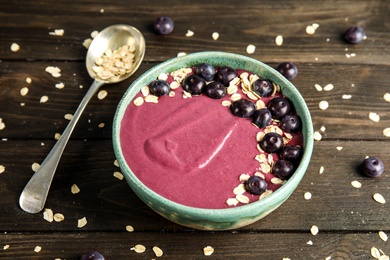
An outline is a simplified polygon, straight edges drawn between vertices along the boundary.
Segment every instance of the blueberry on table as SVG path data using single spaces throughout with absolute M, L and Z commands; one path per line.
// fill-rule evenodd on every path
M 294 63 L 290 62 L 283 62 L 282 64 L 281 62 L 277 68 L 277 71 L 281 73 L 285 78 L 289 80 L 293 80 L 297 75 L 298 73 L 298 69 L 296 65 Z
M 200 63 L 196 68 L 196 74 L 200 75 L 205 78 L 205 80 L 209 82 L 213 80 L 215 76 L 216 72 L 215 68 L 210 64 L 208 63 Z
M 185 78 L 182 85 L 183 89 L 193 95 L 200 95 L 206 85 L 206 82 L 204 78 L 199 76 L 196 74 L 191 74 Z
M 292 107 L 289 100 L 287 98 L 283 97 L 277 97 L 279 98 L 274 98 L 269 102 L 268 107 L 271 113 L 273 118 L 277 119 L 281 119 L 282 117 L 291 113 L 291 107 Z
M 234 79 L 237 75 L 236 71 L 232 68 L 227 66 L 222 66 L 224 67 L 219 68 L 216 74 L 217 79 L 221 82 L 226 86 L 229 86 L 229 82 Z
M 293 163 L 287 160 L 281 159 L 280 159 L 276 161 L 273 167 L 272 172 L 275 176 L 282 180 L 288 180 L 293 174 L 295 170 L 295 167 Z
M 372 177 L 377 177 L 381 176 L 384 171 L 384 165 L 382 161 L 377 157 L 369 157 L 364 160 L 362 165 L 363 171 L 367 176 Z
M 209 97 L 213 99 L 219 99 L 225 96 L 227 92 L 226 87 L 220 82 L 215 81 L 210 83 L 204 88 L 204 90 L 205 94 Z
M 161 17 L 156 18 L 153 25 L 156 32 L 160 34 L 169 34 L 173 31 L 174 27 L 174 23 L 172 19 L 169 17 L 165 16 L 161 16 Z
M 277 153 L 281 151 L 283 147 L 284 144 L 283 139 L 278 133 L 274 132 L 272 132 L 265 134 L 265 135 L 259 143 L 260 143 L 260 146 L 265 152 L 270 153 Z
M 280 158 L 296 163 L 299 162 L 302 156 L 303 152 L 301 147 L 293 145 L 285 145 L 282 149 L 280 153 Z
M 296 115 L 286 115 L 282 117 L 280 121 L 280 128 L 285 131 L 289 133 L 297 133 L 301 131 L 302 127 L 301 119 Z
M 149 89 L 151 94 L 157 96 L 162 96 L 168 94 L 170 90 L 170 86 L 169 85 L 166 81 L 162 80 L 153 80 L 149 85 Z
M 92 252 L 87 252 L 81 255 L 81 256 L 80 260 L 103 260 L 105 259 L 103 255 L 96 251 L 90 251 Z
M 271 95 L 273 91 L 273 84 L 268 80 L 262 79 L 258 79 L 252 83 L 252 90 L 261 97 L 267 97 Z
M 355 44 L 358 43 L 359 43 L 366 38 L 366 37 L 365 33 L 362 27 L 353 26 L 349 28 L 348 28 L 344 34 L 344 38 L 346 42 Z
M 269 125 L 272 119 L 272 116 L 270 111 L 266 108 L 261 108 L 263 109 L 256 110 L 254 114 L 252 116 L 252 123 L 261 128 L 265 127 Z
M 251 194 L 256 195 L 260 195 L 265 192 L 267 188 L 267 184 L 265 180 L 262 178 L 258 176 L 251 176 L 245 183 L 245 189 Z
M 249 100 L 245 99 L 241 99 L 236 101 L 235 101 L 230 105 L 230 109 L 233 115 L 240 117 L 246 118 L 250 118 L 255 112 L 256 108 L 254 103 Z

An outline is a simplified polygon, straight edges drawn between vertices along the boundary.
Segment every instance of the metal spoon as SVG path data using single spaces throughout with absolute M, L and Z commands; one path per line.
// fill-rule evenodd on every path
M 39 169 L 32 177 L 21 194 L 19 201 L 20 207 L 25 211 L 29 213 L 39 213 L 44 207 L 51 183 L 60 159 L 71 134 L 77 122 L 90 99 L 97 91 L 104 84 L 116 83 L 124 80 L 131 76 L 139 67 L 143 59 L 145 52 L 145 41 L 143 35 L 133 26 L 121 25 L 113 25 L 108 27 L 103 30 L 95 37 L 90 46 L 86 58 L 86 66 L 89 74 L 94 80 L 94 81 L 81 102 L 72 119 L 57 142 L 41 165 Z M 131 71 L 122 76 L 110 78 L 106 80 L 102 80 L 98 78 L 92 68 L 95 64 L 95 59 L 101 56 L 109 49 L 113 51 L 127 44 L 135 44 L 134 61 Z

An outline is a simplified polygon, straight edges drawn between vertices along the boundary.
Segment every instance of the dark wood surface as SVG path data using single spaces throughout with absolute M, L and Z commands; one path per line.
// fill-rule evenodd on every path
M 372 246 L 390 255 L 390 242 L 381 240 L 378 234 L 381 230 L 390 235 L 390 173 L 390 138 L 383 135 L 382 130 L 390 126 L 390 104 L 382 98 L 390 89 L 390 1 L 357 1 L 163 1 L 8 1 L 0 0 L 0 116 L 6 127 L 0 131 L 0 165 L 5 166 L 5 171 L 0 174 L 0 259 L 78 259 L 83 251 L 98 250 L 109 259 L 156 259 L 151 247 L 160 246 L 166 259 L 204 259 L 203 248 L 211 245 L 216 251 L 207 259 L 374 259 L 370 253 Z M 293 61 L 298 65 L 299 75 L 293 82 L 302 94 L 312 114 L 314 130 L 319 131 L 322 126 L 326 127 L 321 141 L 316 141 L 311 162 L 304 178 L 294 193 L 281 207 L 265 218 L 249 226 L 234 231 L 214 232 L 197 231 L 174 224 L 156 214 L 138 199 L 126 183 L 113 177 L 113 173 L 120 170 L 114 165 L 115 158 L 111 144 L 112 120 L 117 104 L 132 81 L 148 69 L 182 52 L 189 53 L 206 50 L 226 51 L 247 55 L 275 67 L 282 61 Z M 125 82 L 103 87 L 109 94 L 104 100 L 92 99 L 79 122 L 64 153 L 53 181 L 46 207 L 65 216 L 65 221 L 48 223 L 41 214 L 31 215 L 21 210 L 18 204 L 19 195 L 33 173 L 32 164 L 41 162 L 55 143 L 54 135 L 63 131 L 68 122 L 63 115 L 74 113 L 91 82 L 85 67 L 86 50 L 81 44 L 92 32 L 118 22 L 136 26 L 145 36 L 147 48 L 144 61 L 137 72 Z M 385 162 L 385 173 L 378 179 L 364 177 L 359 170 L 359 165 L 368 154 L 380 157 Z M 159 15 L 171 16 L 175 22 L 175 31 L 170 35 L 156 35 L 151 28 L 152 21 Z M 346 44 L 340 36 L 351 25 L 362 26 L 369 37 L 358 45 Z M 62 76 L 56 79 L 44 71 L 47 66 L 59 66 L 62 70 Z M 148 250 L 139 255 L 129 249 L 137 244 L 144 244 Z M 305 27 L 316 22 L 320 25 L 314 35 L 306 34 Z M 381 193 L 388 203 L 380 204 L 371 199 L 374 193 Z M 330 83 L 334 85 L 334 90 L 318 92 L 314 84 L 324 86 Z M 85 216 L 89 223 L 83 228 L 77 228 L 77 220 Z M 317 105 L 322 99 L 329 102 L 328 110 L 320 110 Z M 277 35 L 284 35 L 284 44 L 276 47 L 274 40 Z M 370 111 L 380 115 L 380 122 L 374 122 L 368 118 Z M 49 35 L 55 29 L 64 29 L 65 33 L 62 37 Z M 246 54 L 247 44 L 255 44 L 255 54 Z M 71 186 L 75 183 L 80 187 L 80 194 L 71 194 Z M 312 225 L 318 225 L 319 234 L 314 236 L 309 232 Z M 19 52 L 12 52 L 9 47 L 15 42 L 21 46 Z M 363 184 L 359 190 L 351 186 L 353 179 Z M 26 96 L 19 95 L 22 87 L 30 88 Z M 306 201 L 303 196 L 306 191 L 312 193 L 312 199 Z M 50 98 L 45 104 L 38 101 L 45 94 Z M 218 32 L 220 36 L 216 42 L 211 37 L 212 32 Z M 54 87 L 59 81 L 66 85 L 62 90 Z M 185 37 L 187 30 L 195 31 L 194 37 Z M 134 226 L 134 232 L 126 232 L 126 225 Z M 350 94 L 352 99 L 342 99 L 343 94 Z M 41 252 L 34 252 L 35 246 L 42 246 Z M 25 82 L 26 77 L 33 79 L 31 85 Z M 325 172 L 318 173 L 322 165 Z M 352 52 L 356 56 L 347 58 Z

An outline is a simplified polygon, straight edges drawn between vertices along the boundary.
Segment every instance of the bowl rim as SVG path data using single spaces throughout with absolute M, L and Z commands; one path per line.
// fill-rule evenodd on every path
M 176 212 L 204 218 L 217 213 L 222 215 L 226 214 L 230 217 L 242 217 L 242 211 L 253 212 L 257 209 L 269 204 L 276 198 L 284 198 L 283 201 L 287 199 L 296 188 L 306 172 L 312 153 L 314 144 L 312 120 L 309 109 L 300 93 L 294 85 L 277 71 L 268 65 L 256 59 L 239 54 L 216 51 L 206 51 L 202 52 L 197 52 L 169 59 L 147 70 L 130 85 L 124 94 L 117 107 L 113 121 L 113 129 L 112 136 L 115 155 L 128 183 L 130 181 L 148 195 L 157 199 L 167 207 L 174 208 Z M 247 204 L 234 207 L 218 209 L 201 208 L 184 205 L 165 198 L 143 184 L 131 170 L 124 158 L 121 147 L 120 137 L 121 121 L 128 106 L 133 99 L 132 92 L 138 93 L 145 84 L 141 83 L 147 79 L 156 78 L 162 72 L 170 72 L 184 67 L 182 66 L 174 66 L 183 62 L 193 66 L 202 62 L 209 62 L 214 65 L 218 62 L 213 62 L 213 57 L 220 57 L 231 60 L 239 60 L 244 63 L 251 63 L 259 66 L 259 69 L 263 69 L 277 78 L 283 93 L 285 92 L 283 89 L 287 88 L 289 93 L 297 100 L 293 102 L 295 109 L 299 103 L 299 107 L 303 110 L 297 114 L 305 117 L 305 124 L 303 124 L 303 138 L 304 154 L 298 167 L 292 177 L 284 184 L 274 192 L 268 196 L 260 200 Z M 137 91 L 133 90 L 140 84 L 142 84 Z M 251 71 L 257 74 L 258 72 Z

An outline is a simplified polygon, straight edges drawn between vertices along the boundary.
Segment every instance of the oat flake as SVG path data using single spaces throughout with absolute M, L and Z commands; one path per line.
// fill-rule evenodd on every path
M 64 117 L 66 120 L 72 120 L 73 116 L 72 114 L 65 114 Z
M 53 217 L 54 221 L 59 222 L 63 221 L 65 219 L 64 215 L 60 213 L 55 213 Z
M 103 100 L 108 94 L 109 93 L 105 90 L 101 90 L 101 92 L 100 90 L 97 96 L 99 100 Z
M 320 101 L 319 103 L 319 107 L 321 110 L 325 110 L 329 107 L 329 103 L 326 101 Z
M 249 54 L 253 54 L 255 52 L 256 48 L 256 46 L 255 45 L 249 44 L 246 49 L 246 52 Z
M 55 140 L 59 140 L 61 136 L 61 134 L 59 133 L 55 133 L 54 138 Z
M 75 184 L 74 183 L 71 187 L 71 192 L 72 194 L 76 194 L 80 192 L 80 191 L 79 187 Z
M 130 232 L 134 232 L 134 230 L 133 226 L 129 225 L 126 226 L 126 231 Z
M 379 231 L 378 234 L 381 239 L 386 242 L 388 239 L 388 237 L 386 233 L 382 231 Z
M 65 84 L 61 82 L 56 84 L 55 83 L 55 87 L 58 89 L 63 89 L 65 86 Z
M 390 137 L 390 127 L 386 128 L 383 130 L 383 135 L 387 137 Z
M 34 252 L 38 253 L 39 252 L 40 252 L 42 248 L 40 246 L 36 246 L 34 249 Z
M 347 100 L 352 98 L 352 95 L 348 94 L 344 94 L 343 96 L 342 94 L 342 99 L 343 99 Z
M 137 253 L 142 253 L 146 251 L 146 247 L 140 244 L 138 244 L 133 247 L 129 249 L 132 250 L 136 252 Z
M 218 32 L 214 32 L 212 35 L 213 40 L 217 40 L 219 37 L 219 33 Z
M 374 259 L 379 259 L 381 255 L 380 251 L 375 247 L 372 247 L 370 251 L 372 257 L 376 258 Z
M 333 90 L 334 87 L 333 84 L 327 84 L 323 89 L 324 91 L 328 91 Z
M 46 221 L 51 222 L 53 222 L 54 218 L 53 211 L 50 209 L 46 208 L 43 213 L 43 217 Z
M 315 236 L 316 235 L 318 234 L 319 230 L 317 226 L 315 225 L 313 225 L 310 230 L 311 234 Z
M 314 133 L 314 140 L 316 141 L 320 141 L 322 138 L 322 136 L 320 132 L 316 131 Z
M 118 179 L 121 180 L 123 180 L 124 177 L 123 174 L 122 174 L 119 172 L 114 172 L 113 176 Z
M 26 96 L 28 94 L 29 90 L 29 88 L 25 87 L 23 87 L 20 91 L 20 95 L 22 96 Z
M 306 200 L 310 200 L 312 198 L 312 194 L 309 192 L 305 192 L 304 195 L 304 199 Z
M 177 57 L 181 57 L 187 55 L 187 53 L 183 52 L 179 52 L 177 55 Z
M 135 106 L 141 106 L 144 102 L 144 101 L 143 97 L 137 97 L 133 102 Z
M 207 246 L 203 248 L 203 251 L 204 255 L 209 256 L 213 254 L 214 252 L 214 248 L 210 246 Z
M 40 103 L 45 103 L 49 100 L 48 96 L 45 95 L 40 98 Z
M 163 255 L 163 251 L 161 250 L 162 249 L 156 246 L 155 245 L 152 249 L 155 254 L 156 257 L 161 257 Z
M 240 202 L 244 204 L 248 204 L 250 201 L 248 197 L 244 195 L 240 194 L 238 194 L 237 196 L 236 194 L 236 199 Z
M 281 46 L 283 43 L 283 36 L 282 35 L 278 35 L 275 39 L 275 43 L 277 46 Z
M 194 32 L 190 30 L 187 30 L 186 35 L 184 36 L 188 37 L 192 37 L 194 34 Z
M 39 164 L 35 162 L 34 162 L 31 167 L 34 172 L 38 171 L 39 167 L 40 169 L 40 164 Z
M 0 174 L 5 172 L 6 167 L 4 165 L 0 165 Z
M 320 84 L 315 84 L 314 87 L 315 87 L 318 92 L 319 90 L 319 92 L 323 90 L 322 86 L 318 85 Z
M 77 227 L 80 228 L 84 227 L 87 223 L 87 221 L 86 217 L 82 217 L 84 218 L 78 219 L 78 222 Z
M 229 198 L 228 200 L 227 198 L 226 204 L 229 206 L 235 206 L 240 202 L 235 198 Z
M 4 245 L 3 248 L 3 250 L 8 250 L 6 249 L 10 248 L 10 245 L 6 244 L 8 245 Z
M 370 112 L 368 116 L 371 121 L 375 122 L 379 122 L 380 121 L 380 117 L 377 113 L 373 112 Z
M 351 182 L 351 185 L 355 188 L 361 188 L 362 186 L 362 184 L 358 181 L 355 180 Z
M 385 204 L 386 202 L 384 198 L 381 194 L 377 193 L 373 194 L 373 199 L 377 202 L 381 204 Z
M 10 47 L 10 48 L 12 52 L 16 52 L 20 50 L 20 48 L 19 44 L 15 43 L 12 43 Z
M 384 100 L 388 102 L 390 102 L 390 93 L 385 93 L 383 96 Z

